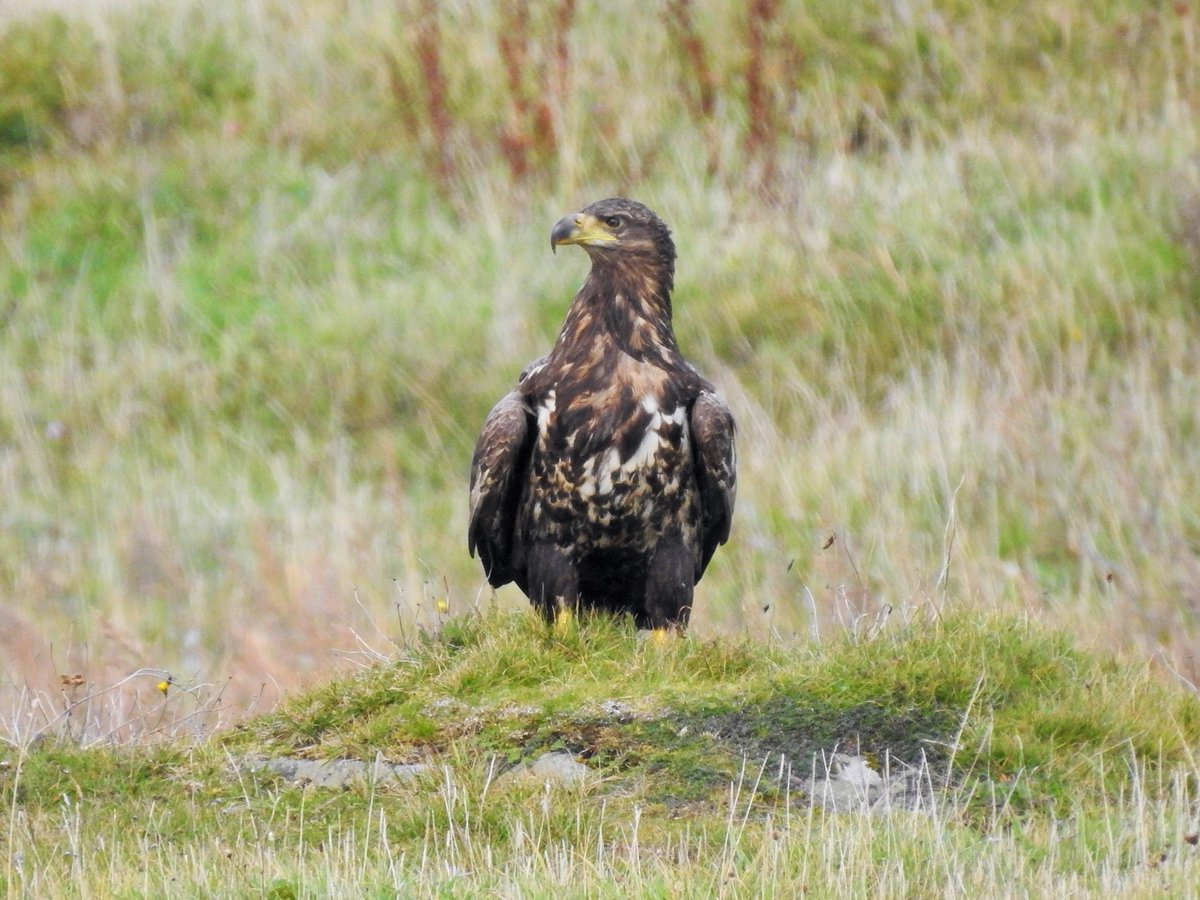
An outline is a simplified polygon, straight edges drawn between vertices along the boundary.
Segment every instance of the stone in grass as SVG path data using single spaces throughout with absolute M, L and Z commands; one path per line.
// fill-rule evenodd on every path
M 255 772 L 268 772 L 296 784 L 335 789 L 347 789 L 357 784 L 381 786 L 403 781 L 428 771 L 429 766 L 425 764 L 394 764 L 378 759 L 373 762 L 351 759 L 340 759 L 321 761 L 282 757 L 278 758 L 250 757 L 242 761 L 242 767 Z
M 593 773 L 589 767 L 575 760 L 568 751 L 554 751 L 543 754 L 530 762 L 525 762 L 506 772 L 497 779 L 497 783 L 540 783 L 555 786 L 573 787 L 583 784 Z
M 894 761 L 885 775 L 875 771 L 864 757 L 841 753 L 832 753 L 822 776 L 805 779 L 804 788 L 811 804 L 831 812 L 865 811 L 875 815 L 898 811 L 930 811 L 933 798 L 928 776 L 923 768 L 913 768 Z

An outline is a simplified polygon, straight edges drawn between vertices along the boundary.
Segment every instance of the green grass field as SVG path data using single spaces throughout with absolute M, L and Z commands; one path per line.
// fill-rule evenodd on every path
M 987 3 L 662 0 L 659 4 L 478 2 L 19 0 L 0 8 L 0 733 L 15 748 L 42 732 L 80 744 L 140 742 L 237 721 L 364 659 L 390 659 L 452 617 L 527 608 L 513 587 L 492 595 L 465 546 L 467 464 L 480 423 L 526 362 L 547 351 L 587 264 L 583 253 L 549 254 L 547 232 L 560 215 L 612 193 L 643 199 L 672 225 L 679 248 L 675 323 L 684 351 L 722 389 L 739 422 L 740 485 L 733 533 L 698 589 L 693 639 L 807 647 L 939 616 L 1016 617 L 1060 629 L 1078 646 L 1147 670 L 1168 690 L 1194 694 L 1200 675 L 1200 211 L 1200 9 L 1189 3 Z M 1114 816 L 1160 815 L 1116 790 Z M 156 893 L 151 882 L 106 882 L 110 893 Z M 13 878 L 16 821 L 9 828 L 8 890 L 33 890 Z M 352 879 L 361 845 L 351 843 L 338 878 Z M 856 831 L 847 853 L 885 853 Z M 745 854 L 778 863 L 763 836 Z M 642 886 L 670 895 L 670 873 Z

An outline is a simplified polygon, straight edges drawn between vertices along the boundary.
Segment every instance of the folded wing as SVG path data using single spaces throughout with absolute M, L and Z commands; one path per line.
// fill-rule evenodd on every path
M 701 541 L 702 552 L 698 577 L 703 574 L 716 548 L 728 539 L 736 494 L 736 457 L 734 420 L 727 406 L 713 393 L 704 390 L 691 407 L 690 423 L 697 478 L 700 494 L 702 514 Z
M 490 585 L 497 587 L 508 583 L 514 579 L 513 556 L 516 514 L 527 475 L 528 462 L 533 441 L 532 412 L 520 391 L 513 391 L 504 397 L 489 413 L 474 452 L 471 470 L 468 545 L 472 556 L 479 555 Z

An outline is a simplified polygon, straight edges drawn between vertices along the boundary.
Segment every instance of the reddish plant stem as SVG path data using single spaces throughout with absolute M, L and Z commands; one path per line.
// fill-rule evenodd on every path
M 438 5 L 436 0 L 424 0 L 417 30 L 416 54 L 426 87 L 426 106 L 435 145 L 435 170 L 437 178 L 443 189 L 447 188 L 455 173 L 451 152 L 451 137 L 452 121 L 447 102 L 448 92 L 447 83 L 441 61 L 442 38 L 438 17 Z
M 696 96 L 689 95 L 689 101 L 693 108 L 693 116 L 701 120 L 709 120 L 715 111 L 717 81 L 708 61 L 705 45 L 696 27 L 691 0 L 670 0 L 667 4 L 667 19 L 669 27 L 675 33 L 696 85 Z
M 749 6 L 748 31 L 748 45 L 749 53 L 746 70 L 747 110 L 749 119 L 746 143 L 747 157 L 762 159 L 764 167 L 763 177 L 768 180 L 774 176 L 774 148 L 772 138 L 774 131 L 774 108 L 770 101 L 765 81 L 765 59 L 767 48 L 767 30 L 779 12 L 779 0 L 752 0 Z

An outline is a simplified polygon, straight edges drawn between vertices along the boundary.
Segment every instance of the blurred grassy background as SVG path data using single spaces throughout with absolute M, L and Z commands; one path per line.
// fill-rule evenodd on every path
M 547 230 L 561 214 L 614 192 L 645 200 L 672 224 L 680 250 L 675 319 L 683 348 L 724 390 L 740 421 L 741 484 L 734 533 L 698 591 L 698 631 L 815 632 L 895 607 L 929 604 L 1022 610 L 1138 658 L 1157 653 L 1195 682 L 1200 609 L 1200 168 L 1197 151 L 1199 9 L 1189 2 L 812 2 L 504 3 L 346 0 L 21 3 L 0 6 L 0 660 L 5 691 L 52 688 L 69 671 L 106 684 L 143 665 L 229 686 L 229 698 L 263 697 L 322 675 L 354 649 L 491 600 L 464 540 L 468 457 L 482 418 L 528 360 L 546 351 L 587 265 L 583 254 L 548 254 Z M 525 603 L 511 587 L 496 602 Z

